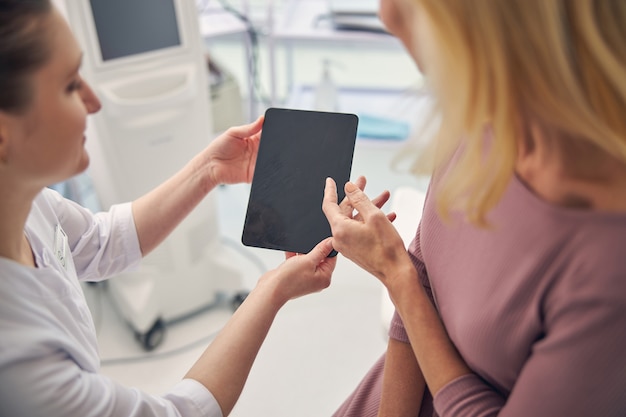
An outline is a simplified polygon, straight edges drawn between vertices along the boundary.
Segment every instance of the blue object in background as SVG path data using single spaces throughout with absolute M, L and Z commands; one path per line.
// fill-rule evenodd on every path
M 411 127 L 407 122 L 364 114 L 359 114 L 359 121 L 357 133 L 357 137 L 371 139 L 396 140 L 406 140 L 409 136 Z
M 52 185 L 49 188 L 56 190 L 65 197 L 76 202 L 84 207 L 88 208 L 93 212 L 97 212 L 101 210 L 101 206 L 93 185 L 91 178 L 86 171 L 63 182 Z

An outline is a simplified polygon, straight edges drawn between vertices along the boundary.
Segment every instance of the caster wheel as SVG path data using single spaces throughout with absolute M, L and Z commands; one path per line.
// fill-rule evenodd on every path
M 231 306 L 234 312 L 235 311 L 241 306 L 241 305 L 245 300 L 249 294 L 249 292 L 240 292 L 233 296 L 233 297 L 231 301 Z
M 161 344 L 164 339 L 165 331 L 165 324 L 161 318 L 158 318 L 155 322 L 151 328 L 145 333 L 134 333 L 138 341 L 146 351 L 151 351 Z

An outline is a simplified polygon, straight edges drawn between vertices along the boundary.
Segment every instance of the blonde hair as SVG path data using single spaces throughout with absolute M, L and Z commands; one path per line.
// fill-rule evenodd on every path
M 437 148 L 435 170 L 446 164 L 454 154 L 455 162 L 442 180 L 436 194 L 439 212 L 445 217 L 451 210 L 461 210 L 471 222 L 485 227 L 487 212 L 499 202 L 513 174 L 520 144 L 528 143 L 528 131 L 531 123 L 554 142 L 562 153 L 570 173 L 583 176 L 590 172 L 586 158 L 590 149 L 626 164 L 626 0 L 412 0 L 420 3 L 433 29 L 440 67 L 433 70 L 442 75 L 432 80 L 441 116 L 441 125 L 436 138 Z

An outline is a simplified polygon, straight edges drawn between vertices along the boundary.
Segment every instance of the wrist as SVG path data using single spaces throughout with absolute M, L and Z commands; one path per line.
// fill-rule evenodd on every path
M 192 161 L 190 165 L 194 176 L 198 182 L 200 187 L 205 195 L 215 188 L 219 183 L 214 173 L 213 161 L 209 153 L 205 150 L 196 156 Z
M 279 310 L 290 300 L 286 297 L 278 284 L 278 280 L 275 275 L 277 270 L 270 270 L 263 275 L 259 280 L 256 286 L 253 290 L 253 292 L 258 293 L 267 305 L 277 312 Z
M 412 293 L 421 287 L 417 271 L 411 261 L 408 258 L 407 261 L 400 262 L 387 274 L 386 281 L 386 286 L 390 297 L 397 309 L 402 300 L 406 295 L 410 300 L 412 297 Z

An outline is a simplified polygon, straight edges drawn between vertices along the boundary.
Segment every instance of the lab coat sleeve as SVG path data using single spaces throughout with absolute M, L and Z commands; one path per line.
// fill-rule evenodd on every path
M 181 381 L 168 393 L 162 396 L 151 395 L 134 388 L 122 386 L 104 375 L 83 370 L 61 349 L 52 354 L 40 355 L 4 364 L 0 377 L 2 388 L 0 407 L 0 416 L 59 417 L 75 416 L 88 417 L 198 417 L 223 417 L 220 408 L 212 394 L 203 386 L 196 381 L 188 380 Z M 158 364 L 153 371 L 158 373 Z
M 181 412 L 183 416 L 191 415 L 212 416 L 221 417 L 222 413 L 218 403 L 212 394 L 207 388 L 197 381 L 192 379 L 184 379 L 175 386 L 165 397 L 178 407 L 176 408 Z
M 57 216 L 60 224 L 68 236 L 68 241 L 76 270 L 79 279 L 85 281 L 96 281 L 133 268 L 138 265 L 142 257 L 130 202 L 113 206 L 106 212 L 94 213 L 72 201 L 65 198 L 53 190 L 46 190 L 45 195 Z

